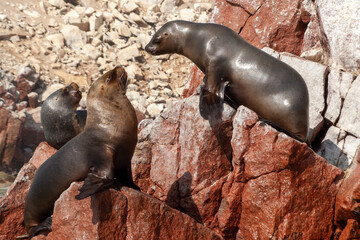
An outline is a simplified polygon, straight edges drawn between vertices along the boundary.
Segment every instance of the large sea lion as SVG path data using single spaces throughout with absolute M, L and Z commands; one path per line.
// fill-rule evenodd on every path
M 76 110 L 82 97 L 81 91 L 79 91 L 79 86 L 74 82 L 69 85 L 54 92 L 48 97 L 47 97 L 42 105 L 41 112 L 41 121 L 43 128 L 46 141 L 53 147 L 58 149 L 62 147 L 64 144 L 77 135 L 84 129 L 84 123 L 87 118 L 81 115 L 79 117 Z
M 309 120 L 309 96 L 307 86 L 301 75 L 291 67 L 248 43 L 234 31 L 222 25 L 207 23 L 195 23 L 184 21 L 173 21 L 165 24 L 155 33 L 145 49 L 149 53 L 154 55 L 178 53 L 185 56 L 194 62 L 201 71 L 205 73 L 204 81 L 205 85 L 205 92 L 202 96 L 205 103 L 209 105 L 215 102 L 219 98 L 226 98 L 232 106 L 237 107 L 243 105 L 255 111 L 261 118 L 275 126 L 285 130 L 289 134 L 301 141 L 306 141 L 308 136 Z
M 25 201 L 24 218 L 28 236 L 34 236 L 49 225 L 47 220 L 52 213 L 55 202 L 63 191 L 67 189 L 73 181 L 85 180 L 79 194 L 75 198 L 82 199 L 103 189 L 114 182 L 133 188 L 139 189 L 133 181 L 131 173 L 131 161 L 137 141 L 137 122 L 135 110 L 126 96 L 127 75 L 123 67 L 116 67 L 95 81 L 89 90 L 87 98 L 87 118 L 84 131 L 68 142 L 40 166 L 35 175 Z

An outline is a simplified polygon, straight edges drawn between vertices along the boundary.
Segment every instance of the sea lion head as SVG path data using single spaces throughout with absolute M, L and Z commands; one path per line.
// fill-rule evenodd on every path
M 182 27 L 187 22 L 178 20 L 169 22 L 168 22 L 159 29 L 153 36 L 149 43 L 146 45 L 145 50 L 149 53 L 153 55 L 169 54 L 174 53 L 181 53 L 182 44 L 181 44 L 187 29 Z
M 111 101 L 115 100 L 117 96 L 121 95 L 125 95 L 127 86 L 127 74 L 124 68 L 120 66 L 118 66 L 113 69 L 107 72 L 94 82 L 89 90 L 88 95 L 88 99 L 93 97 L 98 98 L 103 98 L 107 99 Z
M 78 105 L 82 97 L 82 94 L 80 90 L 79 91 L 79 87 L 76 83 L 72 82 L 72 83 L 65 87 L 61 89 L 60 89 L 54 93 L 55 99 L 57 101 L 61 101 L 61 104 L 68 104 L 76 106 Z

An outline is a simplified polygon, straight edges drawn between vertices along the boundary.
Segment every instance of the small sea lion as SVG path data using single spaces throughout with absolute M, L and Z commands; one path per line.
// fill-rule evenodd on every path
M 77 135 L 84 129 L 84 122 L 86 119 L 86 115 L 84 121 L 82 116 L 78 116 L 76 110 L 82 97 L 81 91 L 79 91 L 79 86 L 74 82 L 69 85 L 54 92 L 48 97 L 47 97 L 42 105 L 41 112 L 41 121 L 43 128 L 46 141 L 53 147 L 58 149 L 62 147 L 64 144 Z
M 202 95 L 204 104 L 210 105 L 224 98 L 231 105 L 236 108 L 241 104 L 255 111 L 260 117 L 274 126 L 278 127 L 298 140 L 306 141 L 308 136 L 309 120 L 309 96 L 307 86 L 300 74 L 287 64 L 273 57 L 250 44 L 232 30 L 222 25 L 207 23 L 195 23 L 177 20 L 166 23 L 155 33 L 145 49 L 148 53 L 155 55 L 176 53 L 185 56 L 194 62 L 201 71 L 205 73 L 204 81 L 205 87 Z
M 68 142 L 40 166 L 35 175 L 25 201 L 24 219 L 28 236 L 33 236 L 50 225 L 48 220 L 52 213 L 55 202 L 63 192 L 69 187 L 72 182 L 85 180 L 76 198 L 81 199 L 100 191 L 115 182 L 139 190 L 139 188 L 133 181 L 131 173 L 131 161 L 137 141 L 137 121 L 135 111 L 125 94 L 127 83 L 127 74 L 122 67 L 117 67 L 105 74 L 92 84 L 87 97 L 87 118 L 84 131 Z

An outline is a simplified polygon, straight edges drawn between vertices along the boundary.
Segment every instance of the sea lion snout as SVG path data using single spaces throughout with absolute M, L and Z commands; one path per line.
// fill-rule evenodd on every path
M 145 49 L 147 53 L 148 51 L 148 53 L 153 55 L 156 54 L 156 47 L 153 43 L 152 45 L 152 41 L 151 41 L 146 45 Z

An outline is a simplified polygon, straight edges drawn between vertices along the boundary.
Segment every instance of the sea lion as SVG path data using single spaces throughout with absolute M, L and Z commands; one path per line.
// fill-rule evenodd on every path
M 69 187 L 72 182 L 85 180 L 76 198 L 81 199 L 104 189 L 114 182 L 139 190 L 139 188 L 133 181 L 131 173 L 131 161 L 137 141 L 137 122 L 135 110 L 126 96 L 127 74 L 122 67 L 117 67 L 105 74 L 92 84 L 87 97 L 87 118 L 84 131 L 68 142 L 40 166 L 35 175 L 25 201 L 24 220 L 28 236 L 34 236 L 49 225 L 47 220 L 52 213 L 55 201 Z
M 77 112 L 76 110 L 82 97 L 81 91 L 79 91 L 79 86 L 73 82 L 67 86 L 58 90 L 54 92 L 48 97 L 47 97 L 42 105 L 41 112 L 41 121 L 43 128 L 46 141 L 53 147 L 57 149 L 61 148 L 64 144 L 81 132 L 84 128 L 84 123 L 86 119 L 86 115 L 83 121 L 84 116 L 78 116 Z
M 261 118 L 275 126 L 279 127 L 298 140 L 306 141 L 308 136 L 309 120 L 309 96 L 307 86 L 301 75 L 291 67 L 248 43 L 240 36 L 230 29 L 222 25 L 207 23 L 195 23 L 177 20 L 168 22 L 157 31 L 145 48 L 148 53 L 155 55 L 176 53 L 185 56 L 194 62 L 201 71 L 205 73 L 204 81 L 205 89 L 202 100 L 208 105 L 215 103 L 219 98 L 227 100 L 232 106 L 237 107 L 243 105 L 255 111 Z

